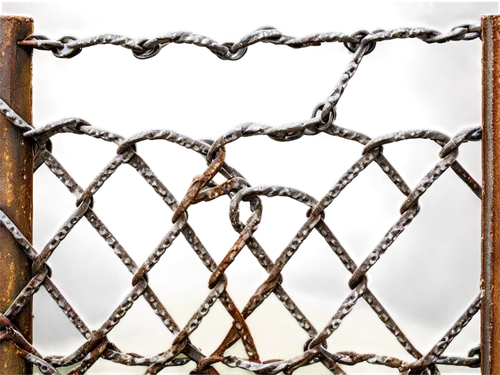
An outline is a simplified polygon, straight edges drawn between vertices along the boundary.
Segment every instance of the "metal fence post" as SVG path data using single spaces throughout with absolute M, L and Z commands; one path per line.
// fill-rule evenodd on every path
M 33 145 L 24 139 L 21 131 L 0 115 L 0 209 L 4 211 L 31 242 L 32 236 Z M 18 42 L 33 33 L 33 20 L 25 17 L 0 16 L 0 97 L 15 111 L 28 122 L 32 123 L 32 50 L 16 46 Z M 1 226 L 0 231 L 0 312 L 4 312 L 29 281 L 31 276 L 31 263 L 21 248 L 5 228 Z M 9 342 L 1 344 L 0 357 L 0 374 L 32 374 L 32 366 L 17 355 L 15 346 Z M 28 303 L 20 314 L 13 321 L 25 338 L 32 341 L 32 304 Z
M 500 16 L 482 16 L 482 31 L 483 49 L 482 66 L 483 88 L 483 163 L 482 231 L 482 268 L 481 289 L 484 294 L 482 305 L 481 341 L 482 357 L 482 374 L 500 374 Z

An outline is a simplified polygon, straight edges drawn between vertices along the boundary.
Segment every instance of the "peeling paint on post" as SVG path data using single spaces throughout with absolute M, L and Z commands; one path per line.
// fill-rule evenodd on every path
M 28 240 L 32 240 L 32 231 L 33 145 L 22 137 L 22 131 L 11 124 L 4 116 L 0 116 L 0 207 L 18 227 Z M 15 111 L 28 122 L 32 123 L 32 50 L 17 46 L 17 42 L 33 33 L 33 20 L 25 17 L 0 16 L 0 97 Z M 31 278 L 31 264 L 27 256 L 5 228 L 1 226 L 0 231 L 0 312 L 4 313 Z M 0 347 L 0 374 L 32 374 L 32 365 L 21 359 L 16 353 L 16 349 L 11 342 L 4 342 Z M 32 341 L 32 305 L 30 301 L 13 321 L 26 339 Z

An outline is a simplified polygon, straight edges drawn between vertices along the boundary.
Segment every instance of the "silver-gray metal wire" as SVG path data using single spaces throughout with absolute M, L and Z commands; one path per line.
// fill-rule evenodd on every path
M 121 35 L 105 34 L 80 39 L 72 36 L 64 36 L 54 41 L 43 35 L 32 35 L 17 44 L 35 49 L 52 51 L 55 56 L 61 58 L 70 58 L 79 54 L 83 49 L 98 45 L 115 45 L 131 50 L 134 56 L 140 59 L 146 59 L 157 55 L 161 49 L 172 43 L 179 44 L 190 44 L 206 48 L 220 58 L 224 60 L 237 60 L 244 56 L 249 46 L 259 43 L 266 43 L 287 46 L 293 48 L 302 48 L 336 42 L 344 43 L 351 52 L 355 52 L 363 41 L 371 46 L 367 52 L 373 51 L 376 42 L 398 39 L 416 38 L 426 43 L 444 43 L 452 41 L 471 40 L 481 37 L 481 28 L 479 24 L 473 23 L 466 23 L 455 26 L 448 33 L 429 28 L 399 28 L 391 30 L 376 30 L 372 32 L 362 30 L 349 34 L 338 32 L 319 33 L 298 37 L 285 35 L 273 27 L 262 27 L 244 36 L 236 42 L 218 42 L 209 37 L 187 31 L 177 31 L 164 34 L 150 39 L 142 38 L 133 38 Z
M 451 169 L 481 200 L 481 187 L 457 160 L 459 149 L 464 143 L 479 141 L 482 134 L 480 126 L 467 127 L 452 137 L 435 130 L 421 129 L 402 131 L 373 138 L 335 124 L 336 107 L 347 85 L 365 56 L 373 51 L 378 42 L 396 39 L 417 38 L 429 44 L 480 38 L 481 29 L 478 24 L 462 24 L 445 33 L 426 28 L 403 28 L 387 31 L 359 31 L 352 34 L 324 33 L 298 38 L 284 35 L 272 27 L 261 28 L 232 43 L 219 43 L 210 38 L 187 32 L 174 32 L 150 39 L 136 39 L 109 34 L 83 39 L 64 37 L 56 41 L 34 34 L 18 44 L 26 47 L 52 51 L 57 57 L 72 58 L 85 48 L 99 44 L 118 45 L 131 50 L 137 58 L 150 58 L 170 43 L 186 43 L 204 47 L 223 59 L 234 60 L 241 58 L 249 46 L 261 42 L 300 48 L 334 42 L 342 42 L 354 55 L 329 96 L 314 109 L 312 118 L 279 126 L 248 123 L 238 126 L 211 142 L 192 139 L 173 130 L 161 129 L 146 130 L 126 138 L 77 118 L 64 119 L 36 128 L 25 121 L 0 98 L 0 112 L 27 137 L 37 142 L 35 169 L 44 164 L 75 197 L 77 206 L 70 216 L 41 251 L 37 251 L 7 216 L 0 210 L 0 223 L 8 229 L 33 263 L 33 278 L 7 310 L 0 313 L 0 344 L 10 340 L 17 346 L 19 355 L 37 366 L 43 374 L 60 374 L 58 368 L 78 364 L 69 374 L 84 374 L 100 358 L 131 366 L 146 366 L 146 374 L 155 374 L 168 366 L 181 366 L 194 361 L 193 373 L 217 374 L 212 365 L 217 362 L 262 374 L 291 373 L 300 367 L 320 361 L 333 374 L 345 374 L 343 365 L 352 366 L 362 362 L 396 368 L 402 373 L 439 374 L 438 365 L 479 367 L 481 353 L 476 346 L 467 354 L 457 357 L 442 355 L 447 347 L 480 309 L 482 297 L 479 292 L 467 309 L 428 352 L 422 353 L 414 346 L 369 287 L 367 274 L 420 212 L 419 199 L 447 169 Z M 361 144 L 359 157 L 319 200 L 293 187 L 263 185 L 254 187 L 235 169 L 225 162 L 225 145 L 244 137 L 267 136 L 277 141 L 293 141 L 305 135 L 315 135 L 321 133 Z M 66 236 L 85 217 L 133 276 L 130 292 L 98 330 L 92 332 L 52 281 L 48 261 Z M 123 164 L 131 165 L 173 211 L 172 224 L 160 243 L 142 264 L 137 264 L 92 209 L 94 195 Z M 357 265 L 324 221 L 325 210 L 370 164 L 376 164 L 406 198 L 401 208 L 399 218 L 361 264 Z M 282 286 L 282 271 L 312 231 L 317 231 L 351 274 L 347 282 L 351 290 L 324 328 L 314 327 Z M 184 327 L 178 325 L 148 284 L 148 273 L 161 259 L 166 251 L 180 235 L 185 237 L 193 250 L 211 273 L 208 294 Z M 43 356 L 21 334 L 11 321 L 40 288 L 44 288 L 87 341 L 68 356 Z M 414 360 L 408 361 L 377 353 L 330 352 L 326 343 L 360 299 L 364 300 Z M 289 359 L 268 360 L 257 348 L 246 320 L 272 293 L 280 300 L 309 338 L 304 344 L 304 351 Z M 195 177 L 185 197 L 179 202 L 135 150 L 137 143 L 164 139 L 200 154 L 207 159 L 208 169 Z M 106 337 L 141 296 L 145 299 L 164 325 L 175 337 L 172 345 L 157 355 L 148 357 L 122 351 Z M 51 137 L 62 133 L 77 134 L 116 144 L 118 152 L 86 188 L 80 187 L 50 150 Z M 309 206 L 309 211 L 301 228 L 274 262 L 254 237 L 262 217 L 262 197 L 287 197 Z M 190 225 L 187 212 L 191 205 L 225 196 L 230 196 L 229 218 L 239 236 L 220 264 L 215 262 Z M 384 155 L 382 146 L 412 139 L 429 139 L 441 148 L 434 167 L 411 189 Z M 228 279 L 225 272 L 245 246 L 269 275 L 260 285 L 242 310 L 238 309 L 227 291 Z M 191 336 L 218 299 L 235 322 L 214 353 L 202 353 L 191 341 Z M 226 351 L 241 339 L 247 356 L 243 358 L 227 355 Z M 239 207 L 242 201 L 250 203 L 251 215 L 244 222 L 240 217 Z M 215 175 L 222 175 L 226 180 L 219 185 L 214 182 Z

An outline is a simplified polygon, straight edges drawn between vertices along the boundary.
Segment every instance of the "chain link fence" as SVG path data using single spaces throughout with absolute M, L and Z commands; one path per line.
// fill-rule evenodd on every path
M 191 44 L 206 48 L 223 60 L 238 60 L 257 42 L 301 48 L 329 43 L 343 43 L 352 54 L 351 60 L 327 99 L 313 109 L 311 118 L 279 126 L 250 123 L 243 124 L 212 140 L 198 140 L 168 129 L 149 129 L 127 137 L 99 128 L 80 118 L 70 118 L 35 127 L 24 120 L 0 97 L 0 113 L 36 144 L 34 170 L 44 164 L 75 197 L 76 208 L 43 249 L 36 250 L 5 212 L 0 212 L 0 221 L 32 261 L 33 277 L 9 308 L 0 315 L 0 343 L 11 341 L 16 345 L 18 355 L 36 366 L 44 374 L 60 374 L 60 368 L 75 366 L 69 374 L 85 374 L 99 358 L 130 366 L 144 366 L 146 374 L 156 374 L 168 367 L 190 364 L 192 373 L 216 373 L 213 365 L 218 363 L 262 374 L 291 373 L 303 366 L 320 363 L 333 374 L 345 374 L 349 367 L 362 362 L 389 367 L 405 374 L 438 374 L 441 366 L 480 367 L 479 345 L 463 356 L 449 356 L 443 354 L 453 340 L 479 311 L 482 298 L 479 292 L 455 323 L 442 333 L 441 337 L 430 350 L 422 352 L 412 343 L 369 287 L 369 272 L 420 212 L 420 199 L 447 170 L 454 172 L 477 198 L 481 199 L 481 186 L 456 159 L 463 143 L 481 141 L 482 131 L 480 126 L 468 127 L 451 136 L 431 129 L 404 130 L 372 138 L 355 130 L 336 125 L 336 107 L 348 84 L 366 55 L 376 52 L 376 44 L 395 39 L 418 39 L 426 43 L 442 43 L 477 40 L 481 34 L 480 24 L 462 24 L 444 33 L 428 28 L 402 28 L 391 30 L 358 31 L 351 34 L 333 32 L 297 37 L 284 35 L 273 27 L 261 28 L 232 43 L 221 43 L 202 35 L 177 31 L 146 40 L 107 34 L 81 39 L 69 36 L 54 40 L 41 35 L 33 35 L 20 42 L 19 46 L 50 51 L 58 58 L 73 58 L 86 48 L 101 44 L 110 44 L 129 49 L 139 59 L 151 58 L 171 43 Z M 316 198 L 292 186 L 265 185 L 252 186 L 238 170 L 226 162 L 226 145 L 247 137 L 266 136 L 277 142 L 289 142 L 320 133 L 362 145 L 360 156 L 323 196 Z M 92 331 L 51 279 L 50 258 L 82 218 L 90 224 L 132 275 L 132 284 L 127 295 L 98 329 Z M 112 175 L 126 164 L 133 168 L 172 211 L 172 222 L 161 241 L 141 265 L 135 262 L 93 209 L 94 197 Z M 398 219 L 361 263 L 357 264 L 325 222 L 325 210 L 370 164 L 379 168 L 405 199 Z M 350 291 L 326 324 L 315 327 L 284 288 L 282 271 L 312 232 L 318 233 L 351 275 L 346 281 Z M 210 274 L 207 296 L 184 326 L 177 323 L 148 282 L 148 273 L 161 261 L 164 254 L 179 237 L 184 237 Z M 23 336 L 12 322 L 42 286 L 47 291 L 70 321 L 86 340 L 68 356 L 44 356 Z M 364 300 L 413 360 L 409 361 L 379 353 L 330 351 L 326 342 L 342 324 L 360 300 Z M 290 358 L 272 359 L 258 349 L 246 320 L 271 294 L 275 295 L 309 338 L 303 343 L 303 351 Z M 175 197 L 139 154 L 136 145 L 158 140 L 168 141 L 201 155 L 207 160 L 208 168 L 195 177 L 184 197 Z M 143 298 L 174 337 L 173 344 L 157 355 L 147 356 L 123 351 L 107 337 L 137 300 Z M 52 152 L 52 137 L 62 133 L 69 133 L 117 145 L 116 154 L 87 186 L 80 186 Z M 301 227 L 274 261 L 255 237 L 263 214 L 262 196 L 290 198 L 307 206 L 309 211 Z M 189 223 L 189 207 L 224 196 L 231 197 L 229 217 L 237 238 L 221 262 L 217 263 Z M 415 187 L 410 187 L 384 154 L 384 145 L 426 138 L 442 148 L 433 166 Z M 241 252 L 249 250 L 268 275 L 242 309 L 238 308 L 228 290 L 229 279 L 226 272 Z M 214 352 L 202 352 L 191 337 L 218 300 L 233 319 L 232 327 Z M 239 341 L 243 344 L 247 356 L 241 357 L 225 353 Z M 241 218 L 240 207 L 245 204 L 250 206 L 250 217 Z M 214 181 L 216 177 L 225 179 L 221 184 Z

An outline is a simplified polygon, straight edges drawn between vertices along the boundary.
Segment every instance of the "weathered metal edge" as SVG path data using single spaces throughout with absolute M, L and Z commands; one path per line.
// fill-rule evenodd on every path
M 500 374 L 500 303 L 496 303 L 500 297 L 500 257 L 496 254 L 500 253 L 500 226 L 499 215 L 494 214 L 500 210 L 500 187 L 496 186 L 500 180 L 500 103 L 499 99 L 500 89 L 499 85 L 500 81 L 500 16 L 482 16 L 482 25 L 483 52 L 482 61 L 482 74 L 483 96 L 482 102 L 483 120 L 483 146 L 482 151 L 483 183 L 482 208 L 482 265 L 481 288 L 483 295 L 481 333 L 482 361 L 481 367 L 483 374 Z
M 16 127 L 5 118 L 0 115 L 0 209 L 9 215 L 30 242 L 32 234 L 33 189 L 33 141 L 23 138 L 23 130 Z M 32 50 L 17 46 L 17 42 L 32 34 L 34 29 L 33 20 L 27 17 L 7 16 L 0 16 L 0 96 L 18 113 L 28 122 L 32 122 Z M 4 312 L 31 279 L 31 262 L 22 249 L 6 228 L 0 226 L 0 312 Z M 10 342 L 4 342 L 0 349 L 0 374 L 32 374 L 32 364 L 18 355 L 16 347 Z M 32 341 L 32 304 L 30 300 L 20 313 L 12 318 L 12 322 L 26 339 Z

